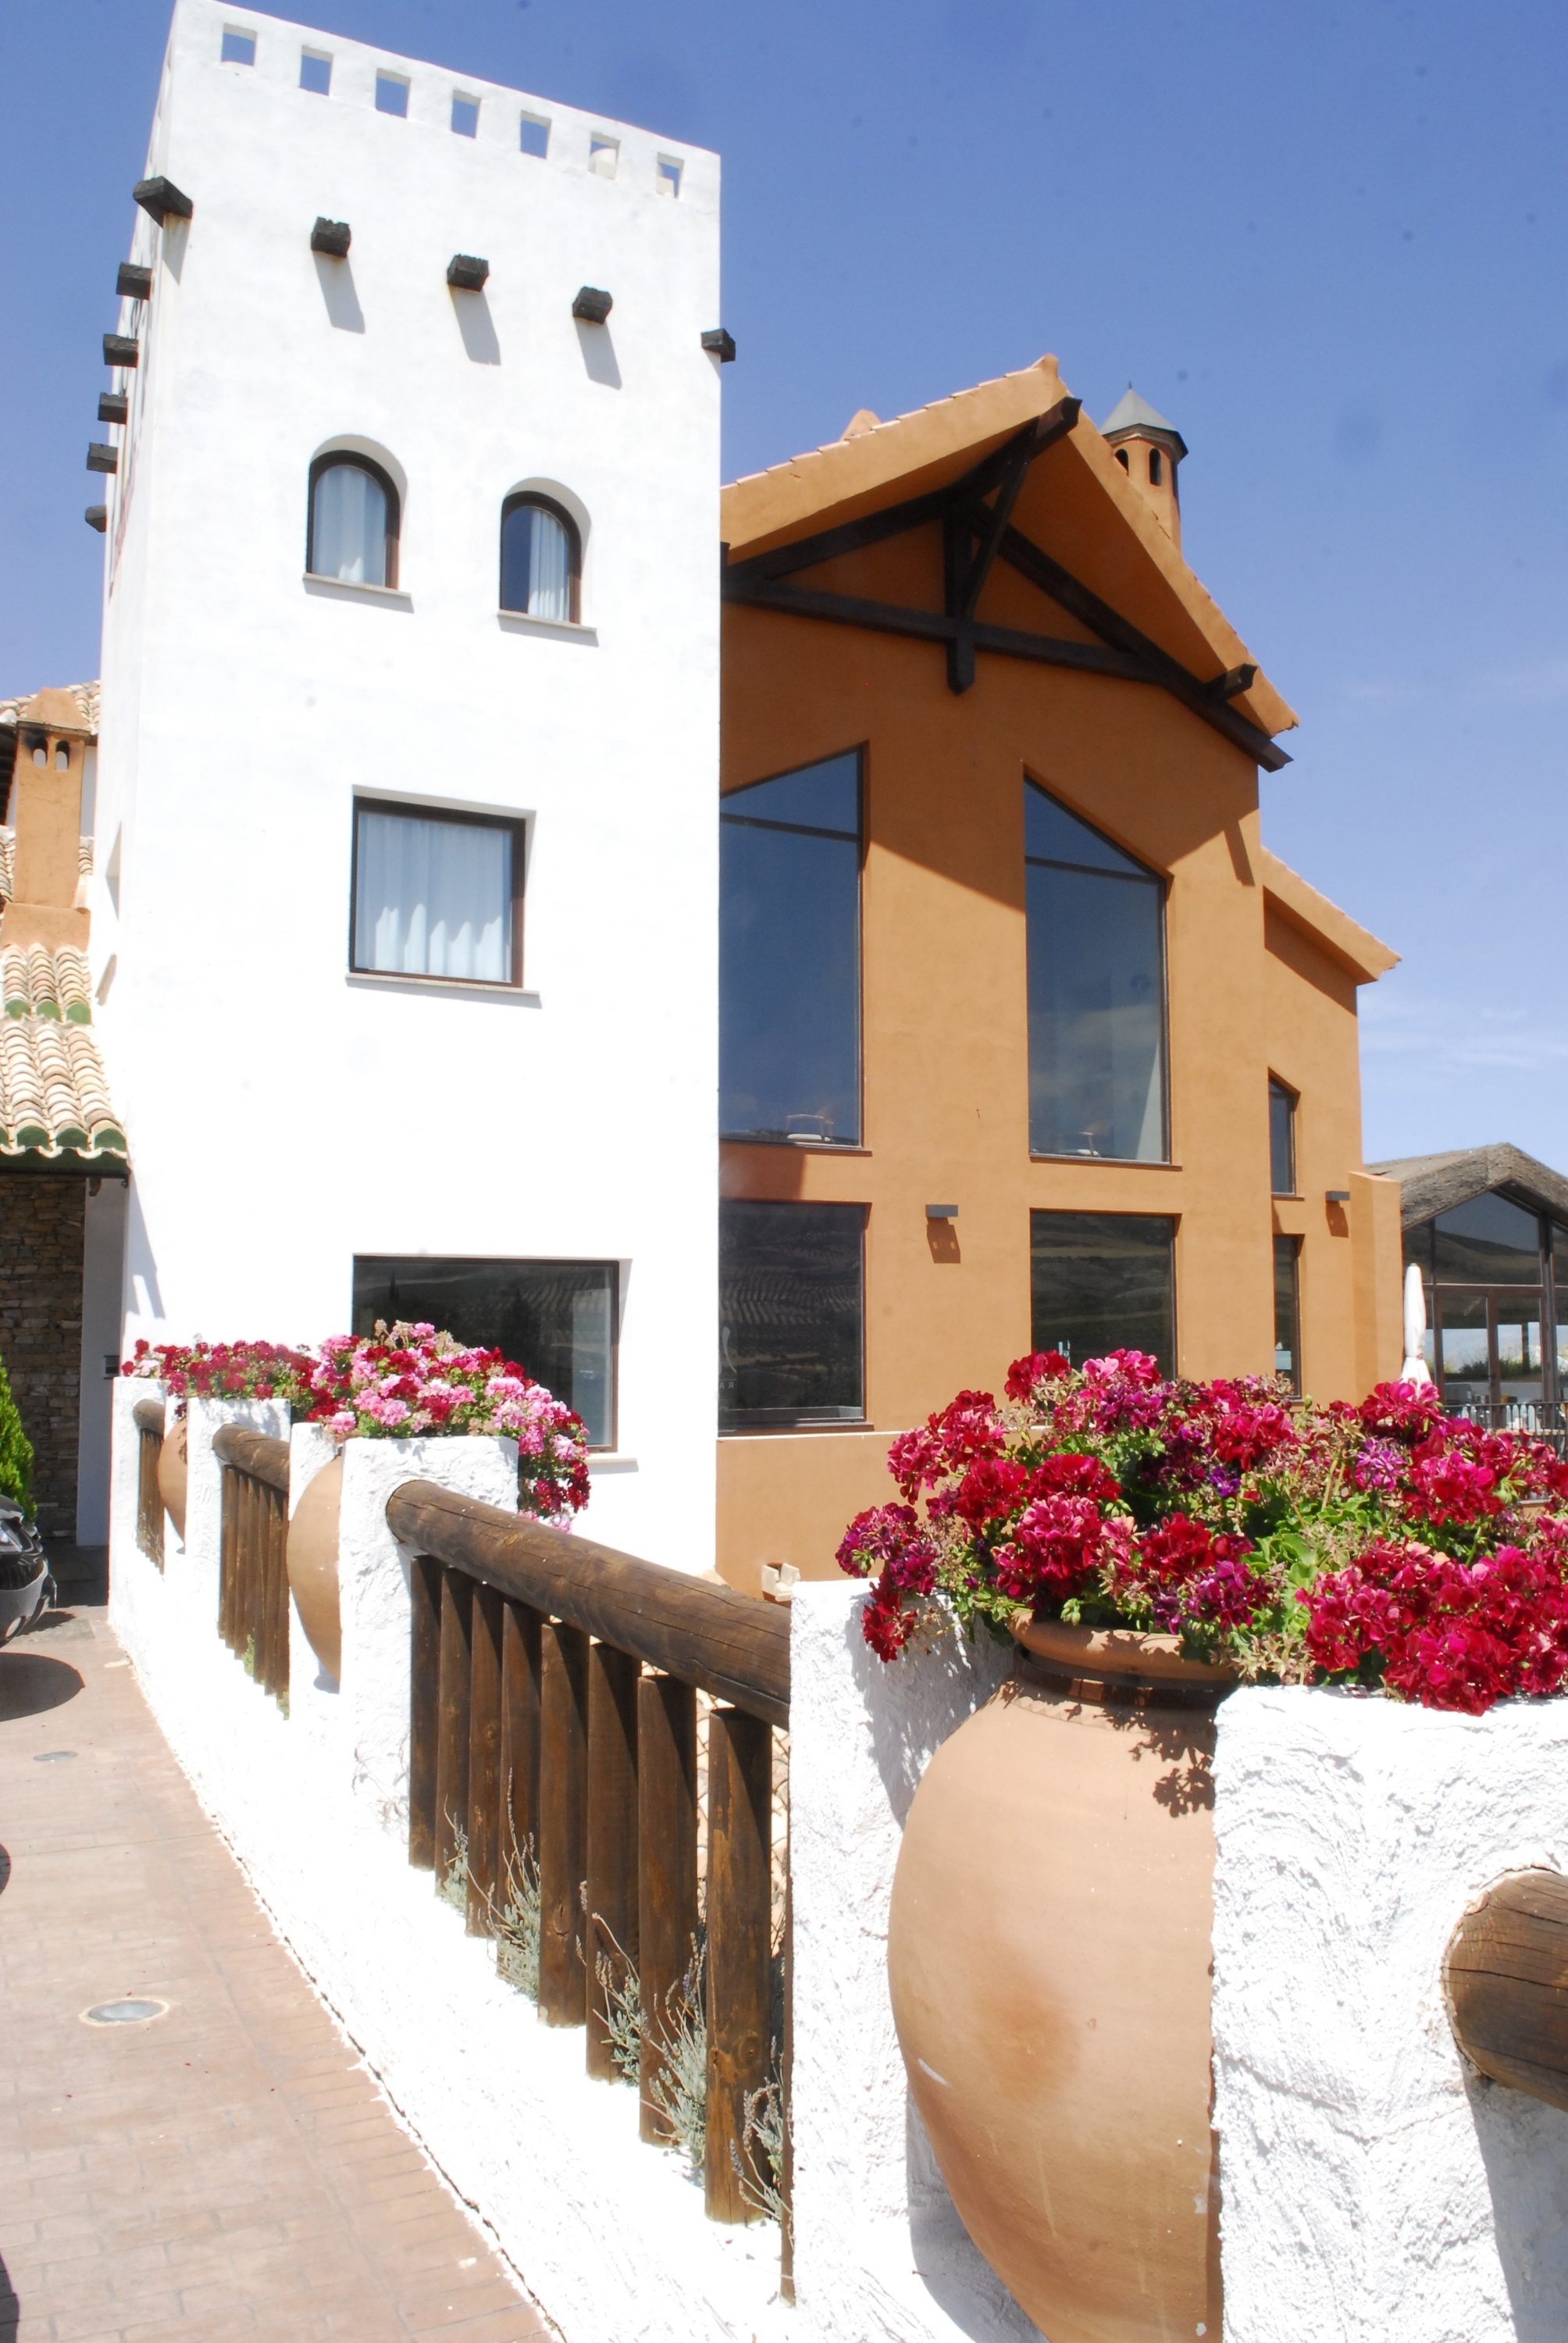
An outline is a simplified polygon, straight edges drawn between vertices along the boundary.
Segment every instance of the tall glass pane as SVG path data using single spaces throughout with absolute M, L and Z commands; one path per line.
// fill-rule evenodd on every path
M 859 775 L 858 752 L 849 752 L 808 769 L 726 794 L 720 809 L 720 1128 L 729 1136 L 859 1143 Z
M 1545 1395 L 1542 1351 L 1541 1290 L 1500 1288 L 1492 1296 L 1496 1330 L 1499 1396 L 1504 1401 L 1541 1402 Z
M 1276 1235 L 1273 1240 L 1274 1309 L 1274 1372 L 1289 1380 L 1292 1391 L 1298 1393 L 1302 1391 L 1302 1370 L 1300 1352 L 1299 1240 L 1288 1235 Z
M 1438 1216 L 1434 1223 L 1435 1272 L 1438 1282 L 1504 1282 L 1539 1284 L 1541 1278 L 1541 1240 L 1538 1216 L 1496 1193 L 1485 1193 Z
M 863 1415 L 863 1208 L 858 1205 L 729 1201 L 720 1204 L 719 1428 L 738 1430 L 785 1423 L 859 1420 Z
M 1294 1121 L 1296 1102 L 1292 1093 L 1278 1081 L 1271 1078 L 1269 1089 L 1271 1192 L 1277 1195 L 1294 1196 L 1296 1181 Z
M 1163 890 L 1162 883 L 1030 783 L 1025 782 L 1030 1152 L 1162 1161 L 1167 1154 L 1164 1104 Z
M 387 585 L 387 509 L 385 488 L 370 473 L 352 464 L 334 464 L 317 474 L 314 490 L 311 560 L 312 574 L 349 582 Z
M 1568 1394 L 1568 1230 L 1553 1226 L 1552 1232 L 1554 1289 L 1555 1292 L 1557 1389 L 1559 1399 Z
M 361 806 L 358 809 L 354 929 L 354 966 L 360 970 L 503 983 L 512 980 L 512 830 L 477 823 L 406 817 Z
M 524 503 L 513 506 L 503 515 L 501 607 L 506 610 L 564 623 L 571 619 L 571 543 L 567 528 L 558 515 L 537 504 Z
M 1436 1314 L 1440 1345 L 1442 1397 L 1446 1407 L 1456 1410 L 1490 1403 L 1491 1384 L 1487 1302 L 1484 1293 L 1465 1293 L 1439 1288 L 1436 1298 Z
M 1076 1365 L 1118 1348 L 1132 1348 L 1155 1356 L 1167 1375 L 1174 1371 L 1173 1222 L 1169 1217 L 1036 1211 L 1030 1212 L 1032 1344 L 1038 1350 L 1058 1349 Z
M 355 1259 L 353 1332 L 368 1335 L 377 1321 L 426 1321 L 472 1346 L 499 1349 L 583 1417 L 592 1447 L 611 1446 L 615 1438 L 614 1381 L 618 1271 L 615 1263 L 381 1256 Z

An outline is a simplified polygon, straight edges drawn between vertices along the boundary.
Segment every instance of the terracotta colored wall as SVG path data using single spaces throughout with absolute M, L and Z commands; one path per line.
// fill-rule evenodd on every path
M 1265 950 L 1255 769 L 1247 758 L 1158 689 L 982 655 L 972 691 L 951 695 L 939 647 L 730 606 L 723 642 L 723 787 L 728 789 L 864 743 L 867 841 L 862 899 L 864 1151 L 728 1143 L 721 1152 L 725 1195 L 867 1203 L 867 1417 L 880 1436 L 910 1424 L 965 1383 L 994 1389 L 1029 1340 L 1030 1207 L 1177 1214 L 1178 1364 L 1194 1376 L 1272 1368 L 1272 1300 L 1267 1096 L 1271 1034 L 1302 1027 L 1300 1052 L 1276 1069 L 1302 1091 L 1309 1172 L 1319 1197 L 1361 1162 L 1352 1000 Z M 1171 880 L 1167 918 L 1171 1166 L 1031 1161 L 1029 1154 L 1022 781 L 1028 773 Z M 839 1433 L 775 1443 L 763 1435 L 719 1441 L 720 1567 L 745 1584 L 764 1559 L 826 1574 L 847 1512 L 893 1492 L 864 1452 L 853 1461 Z M 813 574 L 811 582 L 932 606 L 936 531 Z M 1344 1391 L 1354 1379 L 1349 1271 L 1313 1282 L 1335 1240 L 1325 1231 L 1312 1257 L 1312 1335 Z M 1008 574 L 986 615 L 1063 634 L 1075 630 Z M 923 1217 L 927 1202 L 958 1202 L 959 1219 L 939 1232 Z

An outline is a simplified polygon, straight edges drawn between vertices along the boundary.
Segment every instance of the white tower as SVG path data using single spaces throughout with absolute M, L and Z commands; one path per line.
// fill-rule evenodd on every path
M 117 468 L 108 481 L 94 982 L 134 1169 L 126 1262 L 126 1337 L 325 1336 L 377 1300 L 498 1311 L 524 1363 L 586 1410 L 603 1444 L 587 1528 L 655 1558 L 699 1568 L 710 1562 L 715 1368 L 719 369 L 719 160 L 627 126 L 210 0 L 177 0 L 117 327 L 136 348 L 106 399 Z

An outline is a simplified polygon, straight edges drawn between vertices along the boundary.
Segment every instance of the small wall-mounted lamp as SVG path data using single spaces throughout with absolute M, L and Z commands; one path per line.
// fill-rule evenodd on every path
M 125 425 L 128 418 L 128 395 L 123 392 L 105 392 L 100 394 L 97 410 L 97 418 L 100 422 Z
M 192 216 L 194 208 L 191 199 L 166 176 L 156 176 L 137 183 L 133 190 L 134 200 L 161 226 L 170 217 L 187 218 Z
M 104 505 L 92 505 L 85 508 L 84 517 L 87 525 L 101 534 L 106 532 L 107 508 Z
M 484 257 L 459 254 L 453 256 L 447 270 L 447 282 L 450 287 L 477 292 L 483 289 L 489 273 L 488 262 Z
M 1347 1190 L 1328 1190 L 1325 1194 L 1326 1202 L 1332 1204 L 1347 1204 L 1352 1199 L 1351 1192 Z
M 602 289 L 583 285 L 572 303 L 572 316 L 580 321 L 599 324 L 606 322 L 613 306 L 612 295 Z
M 925 1215 L 928 1222 L 948 1222 L 956 1220 L 959 1215 L 959 1206 L 955 1203 L 928 1203 L 925 1208 Z
M 350 251 L 351 229 L 347 222 L 332 220 L 317 216 L 310 236 L 310 248 L 314 253 L 338 258 L 346 258 Z
M 86 468 L 91 471 L 113 475 L 117 472 L 117 452 L 113 447 L 101 443 L 90 443 L 87 454 Z
M 138 364 L 139 349 L 136 337 L 106 333 L 103 337 L 103 356 L 105 365 L 134 369 Z
M 700 345 L 705 351 L 717 356 L 722 363 L 733 362 L 737 355 L 737 346 L 732 337 L 721 327 L 701 332 Z
M 146 301 L 150 299 L 152 288 L 152 272 L 150 267 L 127 262 L 120 264 L 117 274 L 116 290 L 118 297 L 136 300 Z

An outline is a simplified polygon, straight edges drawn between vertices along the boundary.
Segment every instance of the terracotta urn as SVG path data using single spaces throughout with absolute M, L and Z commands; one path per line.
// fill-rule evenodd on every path
M 336 1680 L 341 1674 L 341 1631 L 338 1572 L 339 1518 L 343 1479 L 343 1460 L 340 1453 L 308 1481 L 287 1527 L 286 1564 L 290 1591 L 307 1640 L 326 1673 Z
M 187 1419 L 183 1415 L 165 1434 L 158 1455 L 157 1483 L 161 1502 L 183 1543 L 186 1533 L 187 1486 L 188 1480 Z
M 1211 1764 L 1216 1706 L 1233 1679 L 1181 1656 L 1175 1639 L 1067 1627 L 1019 1614 L 1012 1678 L 937 1752 L 912 1802 L 892 1889 L 888 1956 L 892 2006 L 910 2088 L 957 2209 L 975 2244 L 1051 2343 L 1175 2343 L 1178 2338 L 1221 2338 L 1217 2176 L 1211 2134 Z

